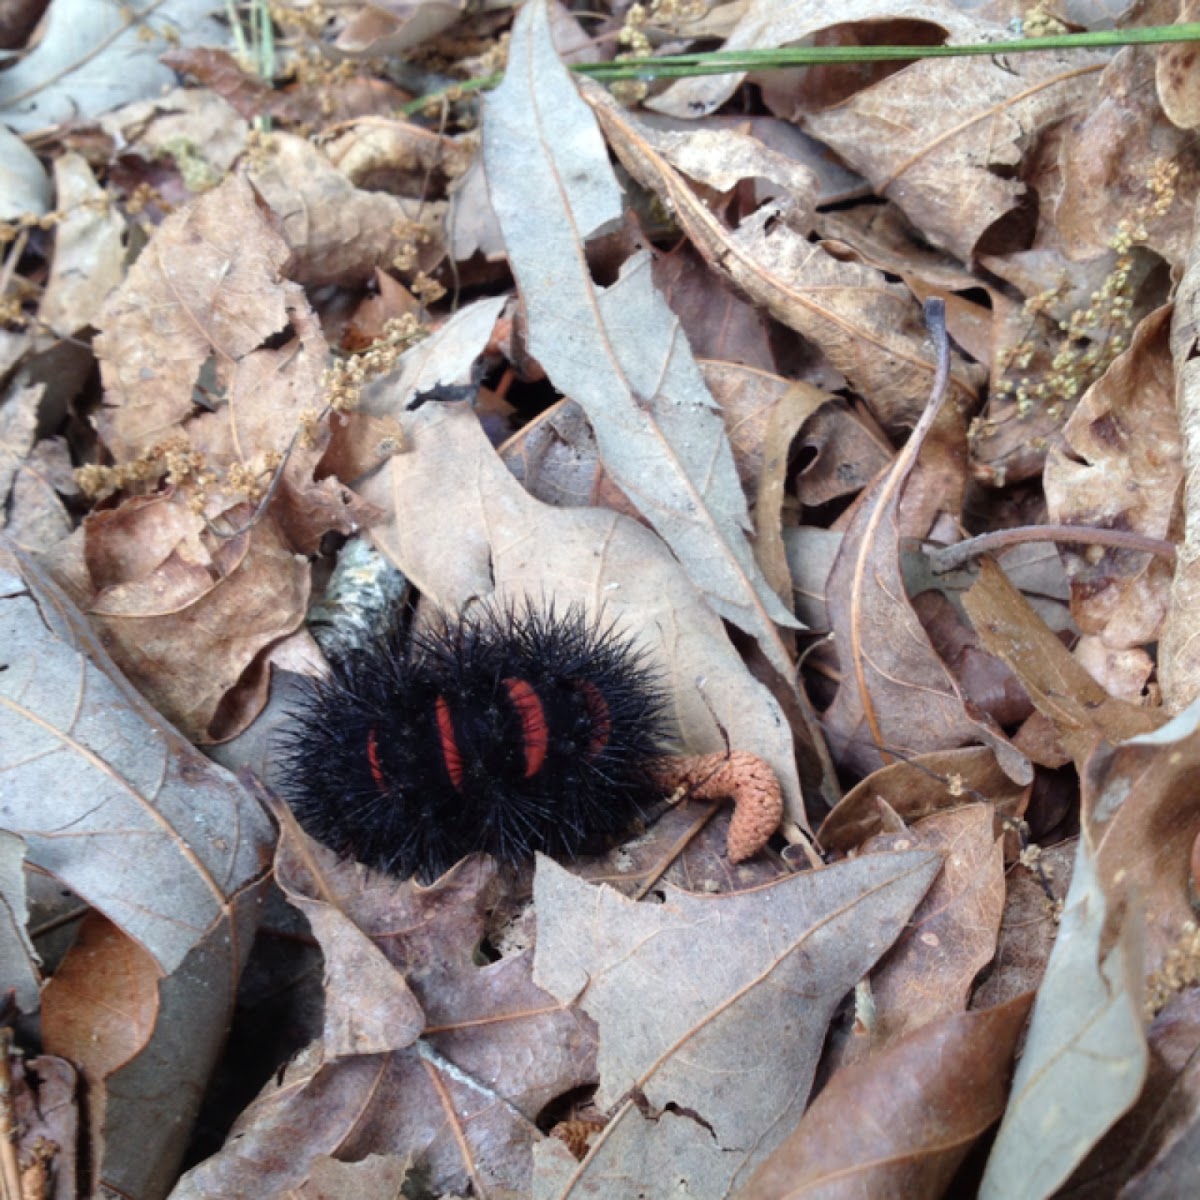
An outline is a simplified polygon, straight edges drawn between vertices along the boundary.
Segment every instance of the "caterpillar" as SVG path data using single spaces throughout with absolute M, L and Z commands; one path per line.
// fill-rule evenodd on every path
M 308 680 L 280 746 L 278 786 L 305 831 L 327 847 L 394 876 L 430 882 L 472 851 L 484 851 L 505 864 L 520 864 L 537 850 L 568 858 L 600 847 L 623 833 L 660 793 L 650 768 L 667 739 L 666 696 L 641 650 L 614 625 L 595 620 L 575 605 L 563 611 L 526 602 L 523 606 L 489 604 L 462 618 L 442 617 L 424 630 L 409 632 L 395 621 L 359 648 L 335 653 L 328 678 Z

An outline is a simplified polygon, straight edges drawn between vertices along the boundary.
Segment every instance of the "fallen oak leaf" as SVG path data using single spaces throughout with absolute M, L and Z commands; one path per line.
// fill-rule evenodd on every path
M 770 1153 L 802 1113 L 831 1017 L 845 995 L 895 939 L 940 868 L 939 854 L 917 851 L 870 855 L 728 896 L 695 895 L 664 884 L 662 904 L 634 904 L 610 888 L 589 886 L 546 857 L 540 857 L 533 887 L 538 922 L 534 981 L 565 1003 L 575 1002 L 598 1023 L 600 1081 L 595 1104 L 613 1115 L 584 1160 L 564 1175 L 561 1163 L 539 1159 L 546 1195 L 565 1196 L 614 1189 L 626 1195 L 640 1186 L 657 1195 L 659 1179 L 677 1177 L 685 1160 L 688 1186 L 695 1197 L 726 1196 Z M 689 1114 L 683 1122 L 671 1121 L 671 1114 Z
M 973 1144 L 1003 1114 L 1013 1056 L 1033 998 L 1029 992 L 996 1008 L 941 1017 L 920 1027 L 872 1058 L 836 1072 L 797 1126 L 739 1193 L 739 1200 L 782 1200 L 789 1196 L 941 1196 Z

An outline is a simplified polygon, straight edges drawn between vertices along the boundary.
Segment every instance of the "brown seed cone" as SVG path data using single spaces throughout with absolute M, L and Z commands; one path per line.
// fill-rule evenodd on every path
M 783 799 L 778 781 L 771 766 L 747 750 L 688 757 L 665 757 L 653 763 L 654 780 L 667 791 L 686 788 L 685 799 L 711 801 L 732 799 L 735 807 L 727 835 L 727 852 L 731 862 L 740 863 L 760 851 L 778 827 L 783 816 Z

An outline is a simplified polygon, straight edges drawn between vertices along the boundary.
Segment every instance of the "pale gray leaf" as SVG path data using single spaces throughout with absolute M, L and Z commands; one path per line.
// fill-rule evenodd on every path
M 615 225 L 622 216 L 621 198 L 596 121 L 553 50 L 544 0 L 535 0 L 518 13 L 504 84 L 486 101 L 483 154 L 490 194 L 526 310 L 530 349 L 556 386 L 583 406 L 595 430 L 601 456 L 615 480 L 674 551 L 720 614 L 754 635 L 786 678 L 791 669 L 773 625 L 796 623 L 772 591 L 755 562 L 747 535 L 749 516 L 721 415 L 703 380 L 678 321 L 651 282 L 647 254 L 636 254 L 625 263 L 616 282 L 603 288 L 591 276 L 585 254 L 587 240 Z
M 1102 957 L 1101 944 L 1108 906 L 1086 838 L 1081 837 L 1060 927 L 1036 1001 L 1026 1045 L 1016 1071 L 1009 1104 L 994 1145 L 979 1193 L 982 1200 L 1040 1200 L 1053 1194 L 1109 1128 L 1133 1105 L 1142 1087 L 1150 1060 L 1141 1020 L 1141 917 L 1136 913 L 1127 914 L 1115 945 Z
M 830 1020 L 838 1004 L 894 941 L 940 868 L 940 855 L 917 851 L 870 855 L 745 892 L 717 897 L 687 893 L 665 884 L 663 904 L 632 903 L 608 887 L 594 888 L 544 857 L 539 862 L 534 888 L 538 925 L 534 979 L 564 1003 L 575 999 L 600 1027 L 598 1107 L 610 1108 L 633 1090 L 659 1115 L 669 1108 L 687 1115 L 690 1139 L 720 1152 L 719 1167 L 711 1164 L 702 1196 L 720 1196 L 746 1177 L 796 1124 L 804 1108 Z M 651 1194 L 665 1194 L 655 1173 L 671 1160 L 652 1144 L 668 1136 L 661 1121 L 645 1121 L 635 1104 L 623 1102 L 580 1171 L 599 1186 L 615 1172 L 640 1161 L 651 1173 L 636 1178 Z
M 65 596 L 29 559 L 16 554 L 0 561 L 0 765 L 0 825 L 25 838 L 30 862 L 55 876 L 148 950 L 165 973 L 171 973 L 211 932 L 228 920 L 238 895 L 266 873 L 273 829 L 260 806 L 227 772 L 205 759 L 155 712 L 117 672 L 88 625 Z
M 27 132 L 67 121 L 92 119 L 122 104 L 153 95 L 176 83 L 175 72 L 158 60 L 166 50 L 197 45 L 225 45 L 229 32 L 213 16 L 220 6 L 212 0 L 131 0 L 52 0 L 42 38 L 30 54 L 0 76 L 0 116 L 14 131 Z
M 4 980 L 4 987 L 12 990 L 17 1007 L 21 1012 L 29 1013 L 38 1009 L 40 988 L 40 961 L 27 932 L 28 911 L 24 869 L 26 846 L 21 837 L 0 829 L 0 980 Z

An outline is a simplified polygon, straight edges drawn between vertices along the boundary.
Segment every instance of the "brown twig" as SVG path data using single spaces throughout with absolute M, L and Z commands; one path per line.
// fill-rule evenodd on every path
M 1022 526 L 985 533 L 956 544 L 925 549 L 932 571 L 939 574 L 959 568 L 975 557 L 1029 542 L 1060 542 L 1141 551 L 1173 559 L 1176 555 L 1176 543 L 1131 531 L 1058 524 L 1048 525 Z

